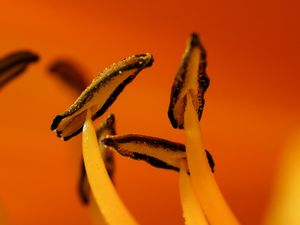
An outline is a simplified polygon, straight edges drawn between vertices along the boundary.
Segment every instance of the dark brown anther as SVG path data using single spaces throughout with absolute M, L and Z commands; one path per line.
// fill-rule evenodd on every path
M 81 162 L 81 170 L 78 189 L 80 198 L 82 202 L 82 203 L 87 204 L 89 203 L 90 193 L 90 187 L 88 181 L 86 172 L 85 167 L 83 160 Z
M 163 139 L 152 137 L 147 136 L 130 134 L 131 135 L 125 135 L 109 136 L 103 139 L 102 138 L 102 143 L 109 148 L 116 151 L 123 156 L 128 157 L 132 159 L 145 161 L 151 165 L 155 167 L 174 170 L 179 172 L 180 164 L 180 160 L 186 160 L 186 154 L 184 145 L 179 143 L 173 142 Z M 210 153 L 206 150 L 206 155 L 210 166 L 212 171 L 214 171 L 214 162 L 212 157 Z
M 197 111 L 199 120 L 201 119 L 202 113 L 204 106 L 204 94 L 207 89 L 209 85 L 209 79 L 206 73 L 206 52 L 197 34 L 193 33 L 188 41 L 186 49 L 184 54 L 178 71 L 176 75 L 175 80 L 172 87 L 170 103 L 168 112 L 168 116 L 173 127 L 176 128 L 183 129 L 184 127 L 183 123 L 184 119 L 183 118 L 185 109 L 186 101 L 186 94 L 191 93 L 192 100 L 194 106 Z
M 35 54 L 31 52 L 27 51 L 18 51 L 4 57 L 4 58 L 0 59 L 0 88 L 7 84 L 9 81 L 16 77 L 24 71 L 25 71 L 28 65 L 34 62 L 38 61 L 39 57 Z
M 99 145 L 103 145 L 102 144 L 101 140 L 105 137 L 109 135 L 114 135 L 116 134 L 115 123 L 115 116 L 111 113 L 96 131 L 96 133 L 99 143 Z M 82 160 L 81 170 L 81 174 L 79 182 L 79 194 L 81 199 L 84 204 L 88 204 L 89 203 L 90 195 L 90 189 L 86 174 L 84 163 Z M 109 175 L 111 179 L 113 179 L 114 169 L 115 165 L 113 153 L 110 149 L 106 148 L 105 147 L 105 151 L 101 152 L 102 156 L 103 156 L 106 168 Z
M 107 136 L 116 135 L 115 118 L 114 114 L 110 114 L 96 131 L 96 134 L 98 139 L 99 145 L 103 145 L 101 140 Z M 113 153 L 111 150 L 105 147 L 103 153 L 102 151 L 102 156 L 103 156 L 107 171 L 111 179 L 113 179 L 115 164 Z
M 61 59 L 53 62 L 49 67 L 49 71 L 53 74 L 57 75 L 57 77 L 67 84 L 74 88 L 78 93 L 81 93 L 88 85 L 85 78 L 84 73 L 80 67 L 75 63 L 69 60 Z
M 63 140 L 67 140 L 81 132 L 86 116 L 87 108 L 91 111 L 93 120 L 102 115 L 115 100 L 123 90 L 137 75 L 143 69 L 152 65 L 153 59 L 152 55 L 148 53 L 145 54 L 133 55 L 109 66 L 93 80 L 89 87 L 86 88 L 75 102 L 64 112 L 56 116 L 53 121 L 51 126 L 51 130 L 56 130 L 57 136 L 63 138 Z

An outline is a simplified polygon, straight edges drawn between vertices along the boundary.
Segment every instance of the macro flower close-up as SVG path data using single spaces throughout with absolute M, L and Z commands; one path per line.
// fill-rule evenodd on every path
M 142 2 L 134 0 L 119 2 L 104 2 L 96 0 L 60 1 L 13 0 L 1 2 L 0 13 L 1 30 L 0 67 L 0 99 L 2 107 L 1 151 L 0 224 L 6 225 L 47 224 L 156 225 L 238 225 L 300 225 L 300 81 L 297 63 L 299 56 L 299 3 L 293 0 L 261 1 L 162 1 Z

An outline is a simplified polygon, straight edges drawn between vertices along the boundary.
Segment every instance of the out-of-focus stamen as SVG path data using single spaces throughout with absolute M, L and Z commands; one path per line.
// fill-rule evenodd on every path
M 34 53 L 27 51 L 20 51 L 13 53 L 6 56 L 4 58 L 0 59 L 0 88 L 1 88 L 18 75 L 25 71 L 29 64 L 38 61 L 39 57 Z

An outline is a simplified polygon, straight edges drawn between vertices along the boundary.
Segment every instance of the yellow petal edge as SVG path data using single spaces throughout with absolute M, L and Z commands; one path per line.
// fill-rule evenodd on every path
M 273 196 L 270 203 L 265 220 L 263 224 L 266 225 L 300 225 L 300 130 L 295 133 L 295 134 L 288 143 L 287 147 L 283 153 L 281 161 L 279 166 L 279 170 L 276 178 L 275 187 L 273 191 Z

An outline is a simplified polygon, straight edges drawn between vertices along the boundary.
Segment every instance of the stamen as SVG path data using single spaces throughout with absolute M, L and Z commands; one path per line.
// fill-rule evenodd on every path
M 220 191 L 207 162 L 207 158 L 200 131 L 198 124 L 201 118 L 204 105 L 204 94 L 209 84 L 209 80 L 206 73 L 206 53 L 204 48 L 199 39 L 198 34 L 192 34 L 190 38 L 181 64 L 172 88 L 171 99 L 168 112 L 169 118 L 174 128 L 184 129 L 186 136 L 186 153 L 187 163 L 190 174 L 191 183 L 196 197 L 200 202 L 206 216 L 208 223 L 214 225 L 225 224 L 232 225 L 239 224 L 223 197 Z M 199 217 L 202 217 L 201 212 Z
M 206 73 L 206 52 L 197 34 L 193 33 L 189 40 L 180 66 L 175 78 L 172 88 L 170 103 L 168 113 L 169 118 L 172 125 L 175 128 L 183 129 L 184 125 L 184 121 L 183 116 L 186 103 L 186 99 L 185 97 L 188 92 L 191 92 L 194 107 L 197 109 L 198 117 L 200 121 L 205 101 L 204 100 L 204 94 L 207 89 L 209 85 L 209 79 Z
M 77 64 L 69 60 L 61 59 L 62 60 L 57 60 L 52 63 L 49 67 L 49 71 L 54 74 L 64 82 L 71 86 L 80 93 L 88 86 L 87 82 L 86 82 L 84 74 Z
M 28 51 L 19 51 L 14 53 L 13 53 L 4 57 L 4 58 L 0 59 L 0 88 L 1 88 L 18 75 L 25 71 L 28 65 L 34 62 L 38 61 L 39 57 L 35 54 Z
M 55 117 L 51 126 L 51 130 L 56 130 L 57 136 L 63 138 L 63 140 L 67 140 L 81 132 L 86 115 L 86 110 L 90 109 L 93 120 L 101 116 L 114 101 L 126 86 L 128 84 L 134 79 L 141 70 L 152 65 L 153 59 L 152 55 L 148 53 L 131 56 L 115 63 L 108 67 L 99 75 L 95 78 L 91 84 L 65 112 L 60 114 Z
M 180 161 L 186 161 L 185 145 L 159 138 L 140 135 L 129 134 L 125 135 L 110 136 L 103 139 L 102 143 L 109 148 L 116 151 L 123 156 L 128 157 L 132 159 L 145 161 L 151 165 L 158 168 L 169 169 L 179 171 L 180 167 Z M 212 157 L 206 149 L 206 155 L 212 171 L 214 170 L 214 162 Z
M 85 76 L 80 67 L 75 63 L 70 60 L 63 59 L 54 61 L 49 67 L 49 71 L 54 74 L 62 81 L 73 88 L 76 91 L 80 93 L 84 90 L 87 85 L 85 80 Z M 90 187 L 87 179 L 86 172 L 83 160 L 82 159 L 81 167 L 81 171 L 78 188 L 81 201 L 86 205 L 90 203 L 91 210 L 95 210 L 93 204 L 95 204 L 93 197 L 90 192 Z M 110 114 L 102 123 L 100 127 L 96 130 L 97 137 L 100 145 L 103 144 L 99 141 L 103 138 L 108 135 L 116 135 L 115 126 L 115 118 L 113 114 Z M 114 158 L 111 150 L 106 149 L 102 153 L 109 176 L 113 179 L 114 165 Z M 93 218 L 101 219 L 101 214 L 98 209 L 97 216 L 92 213 Z

